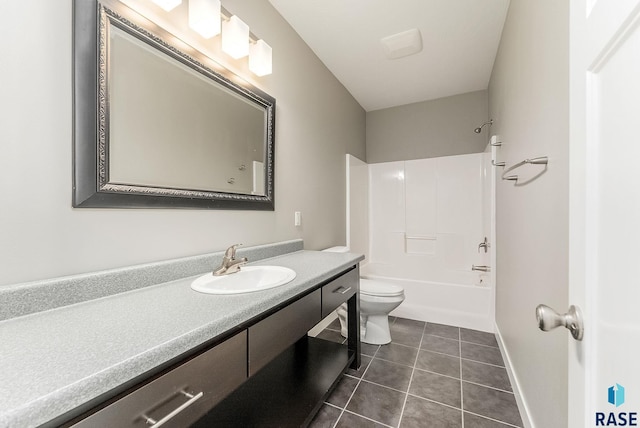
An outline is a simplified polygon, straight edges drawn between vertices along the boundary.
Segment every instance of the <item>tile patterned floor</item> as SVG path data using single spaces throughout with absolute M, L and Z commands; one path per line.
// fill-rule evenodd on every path
M 503 361 L 494 335 L 474 330 L 392 317 L 391 331 L 392 343 L 381 346 L 362 344 L 362 365 L 358 371 L 348 370 L 311 423 L 312 428 L 370 427 L 497 428 L 522 427 L 522 423 Z M 343 343 L 339 331 L 339 324 L 337 320 L 316 337 Z

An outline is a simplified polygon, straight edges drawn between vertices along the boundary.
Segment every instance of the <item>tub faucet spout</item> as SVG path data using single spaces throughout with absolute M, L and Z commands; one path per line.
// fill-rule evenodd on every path
M 236 244 L 229 247 L 225 252 L 221 265 L 217 269 L 213 271 L 213 276 L 219 276 L 231 274 L 239 272 L 242 265 L 246 264 L 249 260 L 245 257 L 238 259 L 235 258 L 236 250 L 237 247 L 243 244 Z

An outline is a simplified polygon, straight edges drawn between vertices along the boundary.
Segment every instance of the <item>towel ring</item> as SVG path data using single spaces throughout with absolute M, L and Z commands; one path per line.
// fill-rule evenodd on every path
M 507 176 L 508 173 L 526 164 L 539 164 L 548 165 L 548 157 L 544 156 L 530 159 L 526 159 L 504 170 L 502 177 L 503 180 L 518 181 L 518 175 L 511 175 Z

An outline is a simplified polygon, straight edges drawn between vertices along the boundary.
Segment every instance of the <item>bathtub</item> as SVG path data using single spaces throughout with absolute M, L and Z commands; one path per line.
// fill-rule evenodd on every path
M 405 293 L 405 301 L 390 314 L 393 316 L 468 328 L 490 332 L 494 331 L 494 296 L 490 274 L 474 272 L 453 272 L 449 279 L 456 282 L 445 282 L 447 278 L 439 278 L 439 281 L 429 281 L 403 277 L 403 273 L 389 266 L 376 263 L 369 263 L 361 267 L 361 277 L 371 279 L 388 282 L 402 286 Z

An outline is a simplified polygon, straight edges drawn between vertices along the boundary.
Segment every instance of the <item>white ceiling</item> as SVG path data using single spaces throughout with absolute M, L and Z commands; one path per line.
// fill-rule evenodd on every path
M 473 91 L 487 89 L 510 0 L 268 0 L 272 4 L 361 105 L 368 111 L 444 97 Z M 422 34 L 423 50 L 416 55 L 390 60 L 384 54 L 379 39 L 417 27 Z

